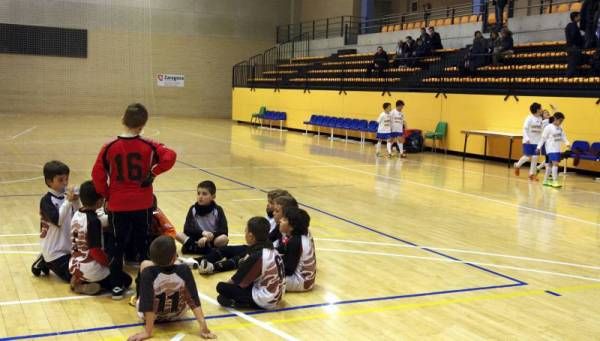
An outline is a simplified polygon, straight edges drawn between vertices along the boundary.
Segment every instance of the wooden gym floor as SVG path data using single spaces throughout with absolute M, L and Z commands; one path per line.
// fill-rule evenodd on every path
M 503 163 L 485 162 L 429 153 L 411 154 L 408 159 L 375 159 L 373 147 L 302 135 L 298 133 L 261 130 L 223 120 L 164 117 L 152 117 L 144 135 L 162 141 L 178 151 L 178 164 L 154 183 L 159 205 L 178 228 L 182 226 L 188 207 L 195 201 L 195 185 L 206 178 L 217 183 L 217 200 L 228 215 L 232 244 L 241 243 L 245 220 L 255 215 L 264 215 L 267 189 L 287 188 L 310 213 L 317 250 L 318 268 L 316 289 L 309 293 L 287 293 L 280 310 L 269 312 L 228 311 L 215 304 L 215 284 L 232 276 L 232 272 L 205 277 L 195 274 L 210 328 L 223 340 L 320 339 L 547 339 L 592 339 L 600 337 L 600 325 L 596 322 L 600 309 L 600 185 L 591 178 L 568 174 L 560 191 L 513 176 Z M 90 177 L 90 169 L 102 144 L 120 131 L 119 116 L 107 117 L 89 116 L 1 115 L 0 138 L 0 337 L 120 340 L 142 329 L 135 311 L 126 301 L 113 301 L 107 296 L 91 297 L 77 296 L 55 277 L 34 278 L 29 269 L 38 252 L 38 202 L 46 190 L 40 170 L 45 160 L 60 159 L 71 167 L 71 184 L 78 184 Z M 157 327 L 155 339 L 197 339 L 198 325 L 189 320 Z

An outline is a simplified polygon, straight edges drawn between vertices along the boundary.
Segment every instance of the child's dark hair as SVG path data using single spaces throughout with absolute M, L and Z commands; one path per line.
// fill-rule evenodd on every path
M 64 175 L 69 175 L 70 171 L 69 167 L 61 161 L 53 160 L 46 163 L 43 168 L 43 173 L 46 185 L 53 180 L 55 176 Z
M 173 238 L 169 236 L 162 235 L 156 238 L 151 244 L 149 250 L 149 256 L 151 261 L 155 264 L 161 267 L 165 267 L 171 265 L 177 252 L 175 242 Z
M 541 108 L 541 104 L 535 102 L 530 105 L 530 112 L 533 114 L 537 113 Z
M 282 206 L 282 208 L 289 207 L 298 207 L 298 203 L 297 203 L 296 199 L 290 196 L 281 196 L 274 199 L 274 203 L 278 205 Z
M 94 207 L 98 201 L 102 196 L 96 191 L 92 181 L 88 179 L 88 181 L 83 182 L 80 186 L 79 194 L 82 205 L 86 207 Z
M 285 196 L 290 196 L 291 198 L 291 194 L 286 190 L 282 189 L 275 189 L 268 192 L 267 195 L 268 200 L 273 200 L 278 197 Z
M 391 107 L 391 103 L 387 102 L 386 101 L 383 105 L 383 108 L 384 110 L 390 107 Z
M 400 106 L 404 106 L 406 104 L 401 100 L 397 100 L 396 103 L 396 107 Z
M 216 186 L 213 182 L 209 180 L 205 180 L 205 181 L 200 182 L 197 187 L 198 189 L 200 188 L 207 189 L 211 195 L 215 195 L 216 193 Z
M 268 240 L 270 227 L 270 223 L 266 218 L 257 216 L 256 217 L 250 218 L 247 223 L 248 232 L 252 233 L 252 234 L 257 242 L 264 242 Z
M 550 116 L 548 119 L 548 121 L 551 125 L 553 123 L 555 119 L 554 116 Z
M 308 234 L 308 229 L 310 222 L 310 217 L 307 212 L 303 209 L 296 207 L 285 207 L 283 210 L 283 216 L 287 218 L 288 222 L 292 227 L 292 235 L 304 235 Z
M 138 103 L 133 103 L 135 104 L 130 104 L 127 108 L 123 117 L 122 122 L 125 126 L 132 129 L 137 128 L 143 127 L 147 123 L 148 117 L 148 113 L 146 109 L 142 104 Z
M 565 119 L 565 115 L 563 113 L 559 112 L 555 112 L 553 116 L 554 120 L 552 121 L 557 120 L 563 120 Z
M 570 13 L 570 19 L 572 22 L 576 20 L 575 19 L 579 16 L 580 16 L 580 12 L 576 11 Z

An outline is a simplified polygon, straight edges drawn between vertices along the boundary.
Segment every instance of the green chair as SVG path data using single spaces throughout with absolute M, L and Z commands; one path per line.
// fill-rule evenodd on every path
M 445 144 L 445 138 L 447 131 L 447 122 L 441 121 L 437 123 L 437 124 L 434 132 L 429 131 L 424 134 L 425 142 L 428 138 L 432 140 L 432 151 L 436 152 L 437 148 L 437 144 L 436 141 L 444 142 L 444 146 Z M 445 153 L 447 153 L 447 146 L 445 149 Z M 423 143 L 422 148 L 424 148 L 425 143 Z
M 258 113 L 254 113 L 252 114 L 250 123 L 253 124 L 256 120 L 256 123 L 259 123 L 259 120 L 261 120 L 266 111 L 266 107 L 265 106 L 261 106 Z

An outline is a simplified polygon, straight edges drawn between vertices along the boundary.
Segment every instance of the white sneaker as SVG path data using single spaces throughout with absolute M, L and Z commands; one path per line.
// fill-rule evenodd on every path
M 214 265 L 206 260 L 204 259 L 203 258 L 200 262 L 198 271 L 199 271 L 200 274 L 212 274 L 214 271 Z
M 178 257 L 178 260 L 179 262 L 188 266 L 192 269 L 198 269 L 199 265 L 197 261 L 193 258 Z

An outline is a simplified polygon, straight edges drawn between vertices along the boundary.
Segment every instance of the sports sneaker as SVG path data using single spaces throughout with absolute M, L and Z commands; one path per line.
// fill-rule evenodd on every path
M 381 153 L 380 152 L 376 152 L 375 155 L 377 157 L 381 157 Z
M 538 179 L 536 175 L 534 174 L 530 174 L 528 177 L 529 180 L 532 181 L 538 181 Z
M 129 300 L 128 304 L 133 307 L 136 307 L 137 303 L 137 296 L 135 295 L 133 295 Z
M 517 163 L 514 163 L 513 165 L 514 169 L 514 172 L 515 176 L 519 176 L 520 174 L 520 169 L 521 168 L 517 167 Z
M 236 305 L 234 300 L 223 296 L 222 295 L 218 295 L 217 298 L 218 303 L 222 306 L 224 307 L 235 308 Z
M 31 267 L 31 270 L 34 276 L 38 277 L 43 274 L 43 275 L 47 275 L 49 274 L 49 270 L 44 260 L 42 255 L 40 254 L 39 256 L 34 262 Z
M 400 154 L 401 159 L 402 158 L 406 158 L 407 156 L 408 155 L 404 152 Z
M 120 300 L 124 298 L 125 290 L 123 287 L 115 286 L 111 291 L 113 300 Z
M 546 180 L 543 182 L 543 186 L 550 186 L 548 187 L 552 186 L 552 182 L 550 180 Z
M 214 265 L 206 260 L 207 259 L 202 259 L 200 262 L 198 270 L 200 274 L 212 274 L 214 271 Z
M 561 188 L 562 186 L 559 182 L 559 181 L 554 180 L 553 182 L 552 180 L 551 186 L 554 188 Z
M 188 266 L 192 269 L 198 269 L 199 266 L 198 261 L 197 261 L 193 258 L 178 257 L 178 260 L 179 262 Z
M 102 289 L 100 284 L 98 283 L 80 283 L 82 284 L 78 284 L 73 287 L 73 291 L 79 294 L 90 295 L 94 295 L 98 294 L 101 290 Z

